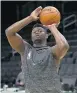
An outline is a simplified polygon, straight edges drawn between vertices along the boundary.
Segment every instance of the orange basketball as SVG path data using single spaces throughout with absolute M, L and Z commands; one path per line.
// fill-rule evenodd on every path
M 40 22 L 44 25 L 50 25 L 54 23 L 59 23 L 61 18 L 61 17 L 60 13 L 58 9 L 52 6 L 48 6 L 43 9 L 42 10 L 39 16 L 40 18 Z

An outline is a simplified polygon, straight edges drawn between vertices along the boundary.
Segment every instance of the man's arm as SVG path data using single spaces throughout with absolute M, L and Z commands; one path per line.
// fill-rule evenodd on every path
M 56 43 L 56 45 L 52 47 L 52 51 L 54 55 L 58 61 L 62 59 L 65 55 L 67 52 L 69 48 L 69 45 L 67 41 L 64 36 L 60 33 L 55 25 L 56 24 L 52 24 L 52 25 L 47 26 L 53 35 L 55 39 Z
M 9 42 L 13 49 L 14 49 L 21 54 L 24 52 L 24 43 L 26 43 L 27 45 L 27 43 L 23 41 L 22 37 L 18 34 L 16 33 L 18 32 L 24 27 L 33 21 L 35 21 L 39 19 L 39 17 L 38 16 L 42 9 L 42 7 L 39 7 L 37 8 L 30 14 L 31 15 L 15 23 L 6 29 L 6 35 Z

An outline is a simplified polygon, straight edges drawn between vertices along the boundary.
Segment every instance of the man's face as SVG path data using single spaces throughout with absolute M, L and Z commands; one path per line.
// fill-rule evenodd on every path
M 41 27 L 36 27 L 32 30 L 32 34 L 31 37 L 32 35 L 32 40 L 33 42 L 37 40 L 41 40 L 42 41 L 46 39 L 46 34 L 47 36 L 45 29 L 44 29 Z

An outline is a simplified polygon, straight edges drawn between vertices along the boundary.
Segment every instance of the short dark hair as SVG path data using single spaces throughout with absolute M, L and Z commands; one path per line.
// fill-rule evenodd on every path
M 48 29 L 44 26 L 41 24 L 37 23 L 33 26 L 32 30 L 33 29 L 36 27 L 41 27 L 47 32 Z

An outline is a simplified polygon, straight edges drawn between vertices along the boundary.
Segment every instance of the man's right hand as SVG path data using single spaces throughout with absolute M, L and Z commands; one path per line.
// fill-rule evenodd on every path
M 30 16 L 31 16 L 34 21 L 38 20 L 40 18 L 38 17 L 41 11 L 42 11 L 42 7 L 40 6 L 34 10 L 31 14 Z

